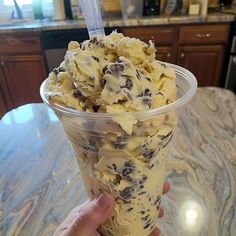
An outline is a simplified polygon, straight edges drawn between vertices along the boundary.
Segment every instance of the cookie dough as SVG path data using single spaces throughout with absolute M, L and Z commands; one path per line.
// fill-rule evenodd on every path
M 116 204 L 113 214 L 99 229 L 104 235 L 125 236 L 149 235 L 156 223 L 160 206 L 162 188 L 165 176 L 165 162 L 169 152 L 169 146 L 176 123 L 176 115 L 174 111 L 156 116 L 152 116 L 148 114 L 150 110 L 164 106 L 176 100 L 176 87 L 174 70 L 166 64 L 155 59 L 156 50 L 151 41 L 147 44 L 135 38 L 124 37 L 121 33 L 114 32 L 107 36 L 94 37 L 80 44 L 76 42 L 70 43 L 64 60 L 59 67 L 54 69 L 50 74 L 46 82 L 45 93 L 51 103 L 56 103 L 69 108 L 81 111 L 88 116 L 77 117 L 62 113 L 57 113 L 73 146 L 85 185 L 90 198 L 96 198 L 103 191 L 109 191 L 115 196 Z M 99 117 L 98 119 L 89 117 L 91 113 L 95 114 L 104 113 L 111 115 L 103 119 Z

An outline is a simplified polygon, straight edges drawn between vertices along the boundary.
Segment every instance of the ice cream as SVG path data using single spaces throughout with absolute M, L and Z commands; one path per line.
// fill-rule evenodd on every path
M 54 69 L 47 80 L 44 92 L 51 103 L 81 111 L 81 116 L 72 116 L 66 113 L 57 113 L 74 148 L 86 189 L 91 199 L 95 198 L 103 191 L 109 191 L 115 196 L 116 204 L 113 215 L 99 229 L 104 235 L 127 236 L 125 235 L 142 236 L 149 235 L 155 226 L 160 205 L 162 188 L 165 175 L 165 161 L 169 152 L 168 145 L 172 137 L 176 122 L 176 116 L 174 112 L 164 113 L 158 116 L 148 115 L 148 111 L 167 105 L 176 100 L 175 71 L 164 63 L 155 60 L 156 51 L 152 43 L 147 44 L 137 39 L 126 37 L 119 33 L 114 32 L 108 36 L 95 37 L 80 44 L 76 42 L 70 43 L 64 60 L 59 67 Z M 109 115 L 103 117 L 104 113 Z

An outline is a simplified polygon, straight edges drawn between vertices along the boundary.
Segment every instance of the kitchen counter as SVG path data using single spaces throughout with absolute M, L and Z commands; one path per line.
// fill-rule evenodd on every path
M 236 235 L 236 126 L 236 96 L 227 90 L 216 88 L 198 88 L 196 95 L 190 104 L 183 110 L 179 120 L 177 131 L 173 139 L 172 154 L 167 163 L 168 171 L 168 180 L 172 186 L 168 194 L 163 197 L 162 204 L 165 210 L 165 216 L 159 220 L 158 225 L 164 235 L 186 235 L 223 236 Z M 85 201 L 86 195 L 71 148 L 60 124 L 53 112 L 43 104 L 30 104 L 18 108 L 6 114 L 0 122 L 0 235 L 12 235 L 17 236 L 30 235 L 51 236 L 55 229 L 73 207 Z
M 116 18 L 104 19 L 104 27 L 114 27 L 137 26 L 160 25 L 188 24 L 197 23 L 213 23 L 232 22 L 235 20 L 235 16 L 230 14 L 217 13 L 213 13 L 206 16 L 176 16 L 168 17 L 164 16 L 158 17 L 146 17 L 135 19 L 129 19 L 125 20 L 121 18 Z M 80 20 L 67 20 L 63 21 L 39 21 L 20 23 L 15 23 L 0 25 L 0 33 L 5 33 L 31 30 L 40 31 L 52 30 L 73 29 L 86 28 L 84 21 Z

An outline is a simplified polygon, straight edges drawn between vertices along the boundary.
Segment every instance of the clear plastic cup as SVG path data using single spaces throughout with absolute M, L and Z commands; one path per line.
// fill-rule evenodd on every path
M 76 159 L 90 200 L 96 198 L 104 191 L 109 192 L 114 195 L 116 201 L 116 205 L 112 215 L 98 230 L 104 235 L 113 235 L 120 236 L 131 235 L 135 236 L 139 235 L 146 236 L 152 231 L 156 224 L 158 217 L 163 185 L 166 175 L 166 170 L 165 166 L 170 150 L 169 146 L 177 123 L 177 118 L 180 111 L 186 103 L 188 103 L 193 96 L 197 88 L 197 83 L 193 74 L 185 69 L 175 65 L 169 64 L 176 71 L 177 95 L 177 100 L 165 106 L 159 108 L 141 112 L 108 114 L 109 113 L 94 113 L 84 112 L 67 108 L 60 105 L 51 103 L 47 98 L 46 81 L 44 81 L 40 89 L 41 96 L 43 100 L 48 106 L 54 110 L 62 124 L 75 152 Z M 131 132 L 128 135 L 120 125 L 125 124 L 132 126 Z

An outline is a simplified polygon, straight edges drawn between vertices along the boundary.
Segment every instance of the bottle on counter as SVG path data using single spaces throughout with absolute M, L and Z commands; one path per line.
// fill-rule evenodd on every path
M 35 20 L 36 19 L 43 19 L 43 14 L 41 2 L 40 0 L 33 0 L 32 3 L 34 15 Z
M 160 15 L 160 0 L 144 0 L 143 7 L 143 16 L 159 15 Z
M 53 0 L 54 9 L 54 13 L 53 20 L 64 20 L 65 18 L 65 11 L 64 4 L 64 0 Z
M 82 10 L 80 5 L 80 1 L 78 0 L 70 0 L 71 10 L 72 14 L 72 18 L 76 20 L 79 20 L 84 18 L 83 15 Z

